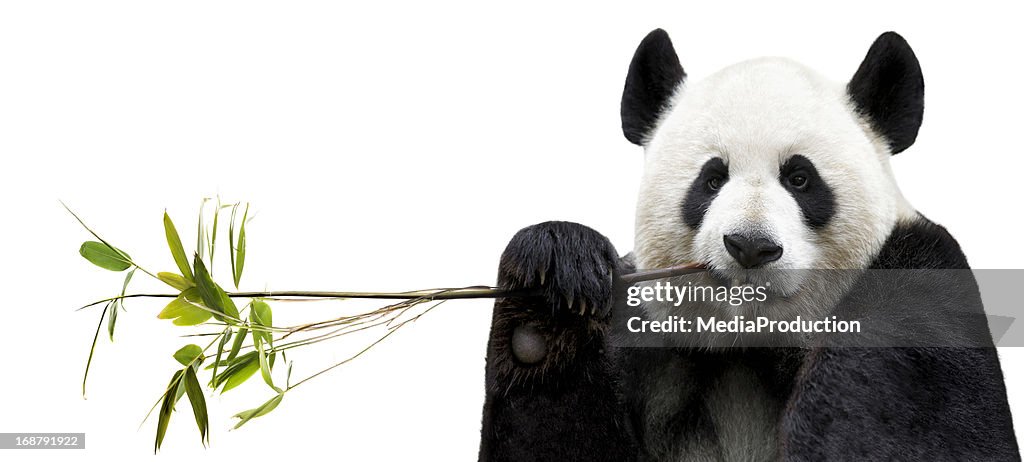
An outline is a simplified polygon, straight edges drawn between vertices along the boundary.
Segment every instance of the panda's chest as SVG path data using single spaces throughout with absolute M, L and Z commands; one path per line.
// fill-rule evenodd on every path
M 773 461 L 777 456 L 778 424 L 785 398 L 780 397 L 774 384 L 764 382 L 764 374 L 744 361 L 709 366 L 688 359 L 678 360 L 669 359 L 664 368 L 652 369 L 648 376 L 638 422 L 642 426 L 643 448 L 647 459 L 653 461 Z

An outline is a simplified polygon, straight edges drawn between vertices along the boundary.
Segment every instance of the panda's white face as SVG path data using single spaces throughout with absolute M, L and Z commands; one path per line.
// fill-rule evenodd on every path
M 637 208 L 635 257 L 639 268 L 661 268 L 689 262 L 706 263 L 719 278 L 768 284 L 778 293 L 789 297 L 806 287 L 805 272 L 787 270 L 862 268 L 869 264 L 898 220 L 915 213 L 899 192 L 889 167 L 890 148 L 856 112 L 844 86 L 827 80 L 797 62 L 776 58 L 764 58 L 733 65 L 697 83 L 686 83 L 677 88 L 645 147 L 645 169 Z

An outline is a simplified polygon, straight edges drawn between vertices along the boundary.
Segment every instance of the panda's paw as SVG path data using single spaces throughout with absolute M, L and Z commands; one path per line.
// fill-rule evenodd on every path
M 618 270 L 619 260 L 617 253 L 608 239 L 592 229 L 576 223 L 552 221 L 538 224 L 522 229 L 512 238 L 501 258 L 498 280 L 499 287 L 510 289 L 533 289 L 538 290 L 551 310 L 553 316 L 564 317 L 607 317 L 612 307 L 614 277 Z

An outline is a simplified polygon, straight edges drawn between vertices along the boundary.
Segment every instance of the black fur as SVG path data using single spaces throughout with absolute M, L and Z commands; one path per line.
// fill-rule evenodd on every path
M 811 161 L 802 155 L 794 155 L 785 162 L 780 169 L 779 181 L 794 198 L 801 209 L 806 223 L 811 228 L 820 229 L 826 226 L 835 212 L 835 204 L 834 195 L 828 184 L 822 179 Z M 791 180 L 795 177 L 804 177 L 805 183 L 800 187 L 794 186 Z
M 708 182 L 713 178 L 718 178 L 722 187 L 728 180 L 728 169 L 721 158 L 716 157 L 706 162 L 703 166 L 697 178 L 691 185 L 684 200 L 682 207 L 682 216 L 684 224 L 694 229 L 699 228 L 711 203 L 718 194 L 718 190 L 711 187 Z
M 918 60 L 907 42 L 895 32 L 886 32 L 876 39 L 860 66 L 847 86 L 849 96 L 858 109 L 871 123 L 874 129 L 887 140 L 892 153 L 896 154 L 910 147 L 915 141 L 923 118 L 924 100 L 924 81 Z
M 818 347 L 807 350 L 758 348 L 717 353 L 682 349 L 611 348 L 606 340 L 608 319 L 597 316 L 570 316 L 572 310 L 553 311 L 548 297 L 498 300 L 495 308 L 487 361 L 486 390 L 480 460 L 634 461 L 663 459 L 701 441 L 714 440 L 717 433 L 702 397 L 726 368 L 738 365 L 754 370 L 759 384 L 771 396 L 779 416 L 779 459 L 799 461 L 840 460 L 1020 460 L 998 359 L 994 348 L 844 348 Z M 546 262 L 548 272 L 570 271 L 579 262 L 603 261 L 612 250 L 605 239 L 591 229 L 569 223 L 549 223 L 525 230 L 503 257 L 500 279 L 505 285 L 530 286 L 518 277 L 536 272 L 536 262 Z M 895 228 L 871 266 L 875 269 L 930 268 L 965 269 L 968 265 L 958 245 L 944 229 L 922 218 Z M 518 364 L 508 344 L 514 327 L 526 324 L 537 325 L 545 334 L 550 351 L 540 364 Z M 660 410 L 661 402 L 650 402 L 649 378 L 668 372 L 678 377 L 678 406 Z M 573 288 L 554 288 L 546 292 L 574 292 L 599 281 L 579 282 L 577 277 L 567 277 Z M 579 246 L 567 247 L 551 241 L 552 236 L 573 236 Z M 598 273 L 590 269 L 578 277 L 586 279 Z M 659 419 L 648 419 L 651 410 L 663 414 Z M 530 237 L 544 242 L 527 242 Z
M 996 351 L 990 344 L 983 348 L 925 347 L 909 348 L 820 348 L 812 351 L 802 368 L 783 420 L 783 452 L 788 460 L 809 461 L 838 459 L 849 460 L 1020 460 L 1002 375 Z M 955 240 L 940 226 L 922 218 L 915 222 L 899 226 L 891 235 L 872 265 L 872 269 L 968 269 L 967 261 Z M 906 281 L 900 280 L 888 284 L 904 292 Z M 976 286 L 972 286 L 978 308 L 980 303 Z M 984 334 L 989 334 L 981 317 Z
M 661 113 L 678 85 L 685 79 L 686 75 L 680 63 L 668 34 L 663 29 L 655 29 L 644 38 L 636 50 L 629 67 L 621 101 L 620 109 L 623 133 L 630 142 L 639 145 L 645 144 L 656 124 Z
M 572 461 L 629 460 L 636 450 L 620 411 L 615 369 L 606 354 L 605 337 L 607 309 L 612 299 L 612 272 L 617 271 L 618 256 L 608 239 L 591 229 L 574 223 L 548 222 L 522 229 L 511 241 L 502 256 L 498 276 L 499 286 L 507 288 L 540 288 L 544 295 L 537 297 L 499 299 L 495 305 L 487 356 L 486 393 L 479 460 L 489 462 L 512 461 Z M 545 338 L 549 351 L 539 363 L 523 364 L 514 356 L 511 345 L 514 330 L 521 325 L 534 325 Z M 587 302 L 588 308 L 582 315 L 577 309 Z
M 922 217 L 920 221 L 900 226 L 890 235 L 872 264 L 871 268 L 900 269 L 968 269 L 969 265 L 959 245 L 945 228 Z

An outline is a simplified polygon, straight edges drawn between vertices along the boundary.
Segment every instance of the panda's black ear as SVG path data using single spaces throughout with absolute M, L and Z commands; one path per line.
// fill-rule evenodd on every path
M 638 47 L 630 63 L 621 101 L 621 118 L 624 135 L 631 142 L 638 145 L 644 145 L 657 122 L 661 112 L 665 107 L 676 88 L 686 77 L 668 34 L 663 29 L 655 29 L 644 38 Z
M 924 105 L 924 85 L 922 73 L 918 60 L 908 43 L 896 32 L 886 32 L 879 36 L 872 45 L 860 66 L 846 87 L 852 101 L 860 112 L 868 118 L 876 132 L 887 140 L 892 154 L 898 153 L 913 145 L 922 121 Z

